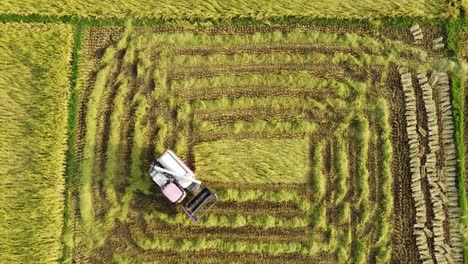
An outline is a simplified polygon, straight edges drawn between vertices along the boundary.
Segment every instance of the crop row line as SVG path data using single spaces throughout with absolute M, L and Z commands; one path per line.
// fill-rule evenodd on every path
M 136 244 L 141 248 L 145 250 L 172 251 L 180 252 L 189 251 L 215 250 L 223 252 L 263 253 L 261 254 L 278 255 L 295 253 L 297 254 L 314 256 L 320 252 L 330 252 L 328 245 L 313 241 L 308 244 L 290 242 L 288 243 L 251 242 L 239 241 L 226 241 L 219 239 L 208 240 L 203 238 L 193 239 L 159 239 L 155 237 L 145 238 L 136 239 Z
M 310 109 L 325 110 L 329 106 L 342 106 L 347 103 L 344 100 L 336 98 L 331 98 L 324 101 L 319 101 L 312 98 L 297 98 L 286 96 L 281 96 L 273 97 L 243 97 L 232 99 L 226 97 L 212 100 L 194 100 L 192 103 L 192 107 L 194 112 L 204 111 L 223 112 L 221 111 L 258 108 L 265 108 L 277 110 L 292 108 L 298 108 L 304 110 Z
M 280 133 L 272 131 L 273 132 L 254 132 L 246 131 L 235 134 L 230 131 L 220 133 L 204 132 L 198 132 L 194 129 L 192 136 L 192 141 L 197 144 L 217 141 L 224 140 L 237 140 L 260 139 L 281 140 L 290 139 L 294 139 L 303 138 L 308 135 L 301 132 L 294 133 L 290 132 Z
M 82 224 L 86 233 L 88 234 L 88 239 L 87 244 L 92 247 L 95 241 L 99 241 L 99 236 L 97 233 L 99 229 L 96 223 L 93 202 L 92 179 L 93 171 L 95 166 L 96 160 L 95 154 L 96 144 L 97 121 L 98 115 L 97 109 L 103 94 L 111 67 L 110 65 L 106 65 L 97 73 L 95 83 L 88 102 L 85 121 L 86 125 L 85 146 L 83 152 L 83 157 L 80 174 L 79 202 Z
M 426 72 L 418 74 L 418 82 L 422 89 L 423 100 L 426 111 L 428 126 L 428 132 L 429 148 L 425 155 L 426 159 L 424 167 L 429 184 L 430 198 L 434 214 L 434 218 L 432 220 L 432 233 L 428 236 L 434 238 L 434 243 L 435 259 L 437 263 L 444 263 L 453 261 L 450 245 L 445 244 L 445 236 L 444 223 L 446 220 L 446 216 L 444 208 L 447 206 L 447 199 L 442 190 L 446 188 L 440 178 L 442 176 L 436 165 L 437 161 L 436 152 L 440 150 L 439 135 L 439 125 L 438 121 L 436 103 L 434 99 L 432 88 L 428 81 Z
M 181 48 L 214 47 L 234 48 L 244 46 L 257 47 L 260 45 L 272 45 L 273 42 L 276 45 L 307 44 L 318 43 L 336 45 L 343 45 L 343 47 L 361 48 L 365 47 L 372 51 L 381 51 L 386 47 L 380 42 L 374 38 L 353 33 L 338 34 L 336 33 L 327 33 L 309 30 L 297 29 L 293 29 L 292 31 L 283 33 L 279 31 L 260 33 L 262 32 L 256 32 L 252 34 L 244 35 L 211 35 L 204 33 L 197 34 L 192 32 L 166 33 L 155 34 L 150 37 L 149 45 L 156 47 L 161 46 Z
M 189 155 L 189 144 L 192 126 L 193 118 L 193 112 L 192 108 L 190 104 L 182 104 L 178 103 L 179 99 L 176 99 L 174 103 L 174 107 L 177 111 L 175 124 L 176 128 L 175 136 L 176 138 L 174 146 L 174 150 L 179 156 L 185 160 L 187 160 L 187 155 Z
M 107 143 L 105 173 L 103 182 L 103 186 L 106 196 L 107 201 L 110 203 L 110 207 L 106 215 L 106 222 L 112 222 L 112 219 L 115 217 L 116 209 L 118 203 L 117 198 L 117 194 L 113 185 L 113 180 L 121 165 L 121 161 L 118 156 L 118 154 L 121 144 L 121 140 L 120 136 L 121 130 L 121 122 L 124 115 L 125 107 L 125 98 L 129 90 L 129 82 L 122 77 L 122 79 L 117 86 L 117 94 L 114 100 L 112 113 L 110 119 L 109 138 Z
M 422 187 L 422 175 L 424 172 L 421 167 L 420 152 L 421 146 L 417 132 L 417 116 L 416 97 L 412 82 L 412 77 L 407 68 L 400 68 L 399 71 L 400 75 L 400 79 L 404 93 L 405 101 L 405 112 L 407 136 L 409 140 L 409 149 L 412 196 L 415 203 L 416 211 L 416 223 L 414 226 L 414 234 L 416 237 L 416 242 L 419 252 L 419 259 L 424 262 L 432 263 L 432 259 L 429 247 L 429 241 L 425 233 L 429 233 L 429 229 L 426 227 L 427 221 L 427 211 L 426 204 Z
M 256 216 L 232 215 L 221 215 L 209 214 L 199 221 L 198 225 L 205 227 L 223 227 L 236 228 L 250 226 L 265 229 L 284 227 L 289 228 L 304 228 L 308 226 L 308 222 L 306 218 L 302 217 L 284 218 L 280 218 L 267 215 Z M 154 211 L 151 213 L 146 215 L 145 218 L 148 221 L 152 221 L 157 220 L 162 221 L 171 225 L 190 226 L 194 224 L 187 220 L 185 215 L 181 213 L 170 215 L 163 212 Z
M 317 128 L 316 123 L 301 120 L 293 122 L 286 122 L 270 121 L 256 120 L 252 122 L 241 121 L 237 121 L 223 125 L 215 125 L 211 122 L 194 120 L 194 128 L 199 132 L 216 133 L 227 132 L 235 134 L 239 134 L 243 132 L 247 131 L 251 133 L 260 132 L 289 133 L 296 133 L 311 134 L 315 132 Z
M 194 114 L 193 118 L 197 120 L 207 121 L 217 125 L 231 123 L 237 120 L 252 121 L 259 120 L 270 121 L 274 120 L 282 122 L 291 122 L 301 120 L 322 120 L 330 118 L 331 119 L 332 113 L 326 112 L 314 111 L 313 109 L 302 111 L 302 109 L 292 108 L 275 110 L 267 108 L 257 108 L 245 108 L 236 110 L 216 111 L 201 111 Z
M 153 47 L 167 47 L 171 49 L 179 48 L 216 47 L 221 47 L 229 49 L 233 49 L 245 46 L 250 47 L 298 44 L 312 44 L 316 43 L 353 48 L 365 48 L 370 51 L 375 53 L 388 52 L 397 54 L 405 52 L 413 59 L 420 61 L 425 61 L 427 54 L 420 49 L 412 47 L 400 41 L 391 40 L 384 37 L 375 38 L 352 33 L 346 33 L 342 34 L 334 33 L 327 33 L 305 29 L 295 29 L 285 33 L 278 31 L 262 33 L 258 32 L 246 35 L 211 35 L 204 33 L 183 32 L 175 33 L 164 33 L 154 34 L 149 37 L 148 44 Z
M 357 157 L 356 187 L 356 208 L 359 208 L 358 223 L 363 226 L 368 221 L 369 217 L 369 197 L 370 193 L 369 184 L 369 172 L 367 167 L 368 157 L 369 141 L 370 137 L 369 122 L 363 115 L 356 115 L 356 126 L 355 131 L 358 144 L 357 146 L 358 150 Z
M 326 193 L 326 177 L 323 173 L 324 167 L 323 151 L 325 146 L 325 142 L 326 141 L 322 140 L 318 142 L 313 146 L 312 155 L 312 169 L 311 188 L 315 198 L 317 201 L 321 201 L 324 197 Z
M 335 181 L 334 195 L 333 199 L 335 205 L 342 203 L 346 195 L 347 191 L 347 186 L 349 179 L 349 167 L 347 154 L 348 146 L 339 131 L 337 131 L 334 138 L 335 144 L 335 149 L 333 159 L 333 173 Z
M 365 68 L 350 64 L 345 64 L 341 65 L 335 64 L 330 64 L 325 62 L 321 63 L 316 63 L 312 61 L 297 64 L 293 63 L 279 64 L 253 64 L 231 65 L 216 65 L 205 67 L 173 67 L 169 68 L 168 77 L 169 80 L 179 80 L 187 78 L 206 78 L 214 76 L 227 75 L 240 75 L 248 73 L 261 74 L 267 74 L 274 73 L 278 74 L 286 72 L 301 71 L 307 71 L 319 78 L 326 79 L 334 79 L 343 81 L 350 78 L 357 79 L 361 79 L 368 78 L 370 70 L 369 67 Z M 376 65 L 372 68 L 376 71 L 385 67 L 380 65 Z
M 222 54 L 204 55 L 186 55 L 168 56 L 168 64 L 172 67 L 205 67 L 219 65 L 234 65 L 257 64 L 283 64 L 294 63 L 298 64 L 311 61 L 318 63 L 322 63 L 326 62 L 332 64 L 339 64 L 344 63 L 363 67 L 373 65 L 387 65 L 392 58 L 379 55 L 360 54 L 355 56 L 351 54 L 338 52 L 331 55 L 316 52 L 301 54 L 292 54 L 289 52 L 273 52 L 275 53 L 257 54 L 242 53 L 231 55 Z
M 443 73 L 433 73 L 436 79 L 435 86 L 438 92 L 438 100 L 439 110 L 441 114 L 442 130 L 441 138 L 444 154 L 444 161 L 443 174 L 445 174 L 445 184 L 446 190 L 441 190 L 447 193 L 450 224 L 451 223 L 455 224 L 449 228 L 451 247 L 453 254 L 453 260 L 456 261 L 463 262 L 463 246 L 462 235 L 455 223 L 460 223 L 459 193 L 457 187 L 457 181 L 456 166 L 457 166 L 455 145 L 454 134 L 455 128 L 451 103 L 450 98 L 450 92 L 449 79 L 447 73 L 441 72 Z
M 130 204 L 134 196 L 135 190 L 140 190 L 147 194 L 149 186 L 145 184 L 144 172 L 142 158 L 142 148 L 148 143 L 146 138 L 148 131 L 148 127 L 143 125 L 143 121 L 147 113 L 146 111 L 148 107 L 147 100 L 140 92 L 137 92 L 133 98 L 133 102 L 137 104 L 135 112 L 135 124 L 131 150 L 130 179 L 130 184 L 126 189 L 121 199 L 119 220 L 122 222 L 127 219 L 127 217 L 129 210 Z
M 354 180 L 355 186 L 354 198 L 355 202 L 354 208 L 356 213 L 354 219 L 356 226 L 354 227 L 353 234 L 354 238 L 351 245 L 351 257 L 353 263 L 364 263 L 368 260 L 369 251 L 366 245 L 369 241 L 370 235 L 366 230 L 367 223 L 369 220 L 373 210 L 370 206 L 369 199 L 370 195 L 369 178 L 369 173 L 367 165 L 368 161 L 368 154 L 370 138 L 370 133 L 369 122 L 362 112 L 357 112 L 353 120 L 354 128 L 354 136 L 357 142 L 356 146 L 357 150 L 356 157 L 356 176 Z
M 297 87 L 323 87 L 330 86 L 340 88 L 336 90 L 345 92 L 349 89 L 359 91 L 365 91 L 369 85 L 363 82 L 351 80 L 345 80 L 344 82 L 340 82 L 334 79 L 322 79 L 315 76 L 306 71 L 285 71 L 280 74 L 268 73 L 262 74 L 248 73 L 244 73 L 240 75 L 234 75 L 214 76 L 201 79 L 192 77 L 179 80 L 171 80 L 171 88 L 174 90 L 182 90 L 193 89 L 193 87 L 201 89 L 224 85 L 227 86 L 242 86 L 253 85 L 276 86 L 284 86 L 293 85 Z
M 347 80 L 342 82 L 332 79 L 323 79 L 315 77 L 306 71 L 294 71 L 292 72 L 283 72 L 280 74 L 259 74 L 245 73 L 238 75 L 230 75 L 216 76 L 204 78 L 187 78 L 179 80 L 172 80 L 170 84 L 172 92 L 178 97 L 183 97 L 191 92 L 195 93 L 200 90 L 204 90 L 212 92 L 216 89 L 226 89 L 226 87 L 233 87 L 232 89 L 239 87 L 255 87 L 259 86 L 272 87 L 287 87 L 287 89 L 296 90 L 302 89 L 307 91 L 328 89 L 341 98 L 347 98 L 354 93 L 362 93 L 368 90 L 369 84 L 366 82 L 362 82 L 351 80 Z
M 380 212 L 378 215 L 380 225 L 378 227 L 377 235 L 378 239 L 375 245 L 376 251 L 376 259 L 382 263 L 389 262 L 391 257 L 391 252 L 390 245 L 392 230 L 391 218 L 394 208 L 392 186 L 392 158 L 393 152 L 390 138 L 391 134 L 391 127 L 389 123 L 389 107 L 387 101 L 381 98 L 376 101 L 375 107 L 376 123 L 380 131 L 378 140 L 379 152 L 382 162 L 382 166 L 380 174 L 378 187 L 380 191 L 379 199 L 379 208 Z
M 241 190 L 235 189 L 225 189 L 217 192 L 217 194 L 221 201 L 230 201 L 239 202 L 258 201 L 258 200 L 278 203 L 291 202 L 295 202 L 302 211 L 307 212 L 311 209 L 311 204 L 306 197 L 300 195 L 296 192 L 286 191 L 287 190 L 273 191 L 269 191 L 258 189 L 245 189 Z

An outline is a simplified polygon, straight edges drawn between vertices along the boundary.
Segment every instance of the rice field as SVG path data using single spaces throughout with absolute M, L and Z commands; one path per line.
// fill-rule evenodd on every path
M 72 43 L 72 26 L 60 24 L 40 25 L 14 24 L 0 24 L 0 190 L 0 263 L 45 263 L 56 262 L 61 259 L 63 246 L 61 242 L 63 226 L 65 179 L 65 152 L 67 147 L 66 138 L 67 124 L 61 121 L 66 120 L 70 89 L 69 79 Z M 15 32 L 14 36 L 8 32 Z
M 466 193 L 468 184 L 465 168 L 466 110 L 464 87 L 468 38 L 463 1 L 321 1 L 258 2 L 209 0 L 197 5 L 180 1 L 58 1 L 4 1 L 0 5 L 0 253 L 0 263 L 183 263 L 188 261 L 199 263 L 468 263 L 468 250 Z M 221 200 L 197 225 L 189 220 L 180 207 L 170 204 L 148 174 L 148 166 L 167 149 L 172 149 Z
M 99 1 L 80 0 L 70 1 L 61 0 L 52 2 L 44 0 L 24 0 L 20 6 L 16 0 L 4 0 L 0 5 L 0 14 L 56 16 L 64 16 L 84 18 L 96 18 L 105 19 L 124 18 L 129 15 L 143 19 L 163 19 L 167 20 L 176 19 L 234 19 L 243 18 L 266 19 L 280 19 L 287 17 L 358 19 L 370 19 L 394 17 L 447 18 L 455 18 L 459 16 L 461 8 L 467 6 L 463 1 L 449 0 L 451 1 L 433 0 L 429 1 L 417 0 L 412 1 L 400 0 L 390 2 L 382 0 L 372 1 L 367 0 L 353 1 L 340 1 L 336 0 L 324 2 L 316 0 L 307 2 L 296 0 L 286 2 L 278 1 L 258 1 L 254 2 L 243 0 L 228 1 L 222 0 L 212 0 L 200 2 L 172 1 L 145 1 L 141 0 L 123 1 L 113 1 L 109 0 Z
M 359 35 L 348 28 L 334 28 L 323 26 L 225 26 L 192 28 L 176 27 L 134 27 L 128 23 L 125 29 L 105 27 L 86 29 L 83 33 L 84 48 L 79 65 L 79 102 L 75 178 L 76 193 L 75 208 L 75 262 L 152 262 L 157 255 L 160 261 L 174 262 L 183 258 L 202 258 L 208 262 L 240 261 L 263 263 L 278 262 L 319 263 L 417 262 L 422 259 L 414 225 L 417 214 L 411 190 L 410 150 L 405 133 L 395 133 L 406 129 L 405 113 L 406 103 L 399 73 L 403 68 L 412 73 L 433 72 L 432 60 L 445 56 L 444 50 L 432 50 L 431 44 L 441 33 L 437 27 L 424 28 L 428 38 L 415 46 L 409 28 L 382 26 L 381 31 L 389 35 L 377 34 L 370 27 L 359 27 Z M 175 150 L 195 171 L 200 179 L 219 194 L 221 203 L 197 225 L 189 222 L 183 212 L 167 203 L 145 172 L 150 163 L 167 148 Z M 450 221 L 458 221 L 447 213 L 442 231 L 447 234 L 448 258 L 458 261 L 464 256 L 459 243 L 460 231 L 450 229 Z M 429 255 L 438 261 L 438 242 L 430 240 L 427 245 Z M 420 119 L 421 130 L 427 130 L 427 119 Z M 420 114 L 427 113 L 421 101 L 417 102 Z M 434 231 L 436 225 L 428 225 L 429 233 Z M 424 185 L 422 193 L 433 192 Z M 432 216 L 428 214 L 429 222 L 436 224 Z

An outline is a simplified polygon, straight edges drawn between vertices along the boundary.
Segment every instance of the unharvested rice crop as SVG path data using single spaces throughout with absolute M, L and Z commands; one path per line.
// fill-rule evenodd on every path
M 294 0 L 285 2 L 276 0 L 272 1 L 263 0 L 254 2 L 245 0 L 215 0 L 188 2 L 179 0 L 173 1 L 146 1 L 142 0 L 122 1 L 114 1 L 110 0 L 98 1 L 80 0 L 70 1 L 62 0 L 53 2 L 44 0 L 26 0 L 19 3 L 15 0 L 4 0 L 0 5 L 0 13 L 26 15 L 63 16 L 72 16 L 84 18 L 123 18 L 130 14 L 138 18 L 155 19 L 216 19 L 249 18 L 262 19 L 292 17 L 358 19 L 369 18 L 404 17 L 444 18 L 459 16 L 460 1 L 452 1 L 433 0 L 429 1 L 417 0 L 410 1 L 406 0 L 389 1 L 381 0 L 374 1 L 364 0 L 354 1 L 350 0 L 344 1 L 335 0 L 331 1 L 308 1 Z
M 202 180 L 209 180 L 225 182 L 266 183 L 303 183 L 307 181 L 308 167 L 308 145 L 306 140 L 302 139 L 293 139 L 271 140 L 254 139 L 254 140 L 245 139 L 240 141 L 232 140 L 222 140 L 211 142 L 206 142 L 196 145 L 194 148 L 195 163 L 197 167 L 197 172 Z
M 66 120 L 70 86 L 69 79 L 72 42 L 72 26 L 57 24 L 41 25 L 15 24 L 0 24 L 0 236 L 0 263 L 48 263 L 58 261 L 62 255 L 62 247 L 61 239 L 63 223 L 65 178 L 64 179 L 67 126 Z

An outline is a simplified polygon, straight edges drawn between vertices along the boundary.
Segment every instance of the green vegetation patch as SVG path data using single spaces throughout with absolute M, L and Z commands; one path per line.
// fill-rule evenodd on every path
M 302 183 L 306 182 L 309 169 L 308 158 L 308 152 L 309 148 L 307 140 L 303 139 L 283 139 L 279 140 L 257 139 L 245 139 L 240 141 L 232 140 L 223 140 L 211 142 L 205 142 L 195 146 L 194 151 L 195 156 L 196 172 L 199 178 L 204 180 L 228 182 L 265 183 Z
M 64 198 L 64 176 L 67 133 L 67 109 L 69 94 L 69 81 L 72 44 L 72 26 L 60 25 L 0 24 L 0 31 L 0 192 L 0 263 L 49 263 L 58 261 L 62 253 L 61 237 L 63 222 Z

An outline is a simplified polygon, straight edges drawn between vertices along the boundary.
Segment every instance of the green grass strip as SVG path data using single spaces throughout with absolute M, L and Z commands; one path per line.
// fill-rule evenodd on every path
M 121 121 L 126 107 L 124 101 L 129 91 L 129 87 L 128 80 L 120 80 L 120 82 L 116 96 L 114 100 L 114 105 L 110 120 L 109 138 L 107 143 L 105 169 L 105 173 L 103 183 L 103 188 L 106 195 L 106 198 L 109 203 L 109 209 L 106 214 L 106 226 L 111 226 L 115 216 L 118 202 L 117 198 L 117 194 L 113 184 L 114 176 L 119 173 L 120 161 L 119 153 L 120 147 Z
M 368 89 L 369 85 L 368 83 L 351 80 L 346 80 L 345 82 L 341 82 L 334 80 L 317 78 L 305 71 L 296 71 L 279 74 L 251 74 L 229 75 L 217 76 L 206 78 L 187 78 L 180 80 L 171 81 L 171 90 L 175 92 L 189 93 L 190 90 L 211 89 L 215 89 L 221 87 L 263 86 L 282 86 L 287 87 L 292 90 L 314 90 L 329 89 L 341 98 L 347 98 L 354 92 L 362 93 Z
M 73 228 L 73 204 L 72 197 L 74 188 L 73 186 L 73 182 L 75 171 L 76 158 L 75 155 L 76 132 L 78 108 L 78 99 L 79 93 L 77 85 L 78 77 L 78 66 L 80 63 L 80 56 L 79 52 L 81 48 L 82 32 L 83 27 L 81 24 L 77 24 L 75 29 L 74 42 L 72 54 L 71 81 L 71 88 L 68 117 L 68 146 L 66 155 L 67 159 L 66 166 L 66 185 L 65 198 L 64 219 L 64 223 L 62 237 L 63 244 L 62 263 L 72 263 L 74 245 Z
M 452 87 L 452 99 L 453 112 L 455 123 L 455 138 L 457 163 L 459 199 L 460 203 L 461 219 L 462 228 L 467 231 L 468 227 L 468 214 L 465 181 L 465 156 L 464 133 L 464 91 L 463 80 L 457 75 L 452 73 L 450 76 Z M 465 232 L 462 231 L 464 248 L 464 261 L 468 264 L 468 237 Z
M 281 228 L 303 228 L 308 226 L 308 220 L 304 217 L 280 218 L 268 215 L 254 216 L 249 215 L 245 216 L 240 214 L 236 215 L 223 215 L 209 214 L 204 217 L 195 225 L 184 213 L 179 213 L 175 215 L 169 215 L 163 212 L 153 211 L 153 212 L 145 216 L 146 221 L 150 222 L 151 221 L 158 220 L 172 225 L 191 226 L 197 225 L 205 227 L 220 227 L 237 228 L 249 226 L 262 229 Z
M 421 62 L 426 60 L 427 55 L 424 51 L 402 44 L 398 44 L 388 41 L 388 49 L 389 53 L 385 55 L 376 55 L 368 54 L 362 51 L 358 55 L 354 55 L 337 51 L 331 55 L 315 52 L 311 52 L 303 54 L 295 54 L 291 52 L 277 52 L 253 54 L 246 51 L 244 53 L 228 54 L 194 55 L 176 55 L 168 58 L 168 62 L 171 66 L 180 67 L 213 67 L 227 65 L 253 65 L 266 64 L 270 65 L 283 64 L 307 64 L 317 64 L 316 68 L 322 66 L 319 64 L 341 65 L 345 64 L 363 67 L 376 66 L 386 66 L 391 62 L 411 68 L 418 68 Z M 412 55 L 411 60 L 405 58 L 402 53 Z
M 347 225 L 351 224 L 351 213 L 352 215 L 351 209 L 351 205 L 349 202 L 345 201 L 340 201 L 340 203 L 336 205 L 336 209 L 335 207 L 338 217 L 338 223 L 343 225 Z M 351 229 L 350 226 L 349 229 Z
M 378 240 L 374 247 L 377 251 L 376 258 L 379 263 L 386 263 L 390 262 L 391 252 L 390 242 L 392 237 L 392 212 L 394 207 L 392 188 L 393 183 L 392 172 L 392 159 L 393 151 L 390 138 L 391 136 L 391 127 L 389 121 L 389 115 L 390 116 L 388 103 L 385 99 L 379 98 L 375 104 L 376 122 L 378 129 L 379 127 L 378 144 L 379 154 L 382 166 L 379 175 L 378 181 L 379 199 L 378 197 L 379 222 L 377 228 Z
M 133 138 L 133 142 L 131 150 L 130 178 L 129 180 L 130 184 L 126 189 L 124 194 L 120 202 L 120 210 L 118 218 L 122 222 L 126 222 L 132 200 L 134 196 L 135 191 L 139 190 L 146 194 L 149 192 L 149 185 L 147 184 L 148 180 L 144 178 L 144 174 L 147 171 L 141 166 L 143 165 L 142 158 L 142 151 L 147 141 L 146 139 L 148 126 L 143 127 L 143 120 L 145 117 L 148 106 L 146 98 L 144 96 L 137 92 L 132 100 L 138 104 L 135 112 L 135 122 Z
M 463 236 L 463 253 L 464 263 L 468 263 L 468 236 L 466 230 L 468 230 L 468 212 L 466 191 L 465 158 L 464 127 L 464 114 L 465 94 L 464 79 L 456 73 L 451 73 L 450 76 L 451 89 L 453 113 L 455 126 L 455 138 L 457 165 L 457 171 L 459 198 L 461 218 L 460 222 L 461 226 L 461 233 Z M 467 20 L 458 19 L 445 23 L 445 32 L 447 39 L 447 47 L 451 52 L 452 58 L 455 62 L 459 63 L 461 57 L 460 53 L 463 43 L 460 39 L 463 30 L 467 25 Z M 462 1 L 462 15 L 467 15 L 465 12 L 468 5 L 466 1 Z
M 295 192 L 289 190 L 269 191 L 264 190 L 260 189 L 226 189 L 219 191 L 215 191 L 221 201 L 231 201 L 241 203 L 241 202 L 258 201 L 264 201 L 277 203 L 292 202 L 298 205 L 301 210 L 305 212 L 309 212 L 311 208 L 311 204 L 307 199 L 307 197 L 302 196 Z
M 367 164 L 369 144 L 370 136 L 369 123 L 367 119 L 361 115 L 357 115 L 355 122 L 355 129 L 357 144 L 357 168 L 355 185 L 356 191 L 356 209 L 357 207 L 359 212 L 358 217 L 358 221 L 359 225 L 358 229 L 362 228 L 369 218 L 369 197 L 370 193 L 369 184 L 369 173 L 367 168 Z
M 314 255 L 326 248 L 326 246 L 318 242 L 311 242 L 310 244 L 306 245 L 302 243 L 280 243 L 256 242 L 234 241 L 228 241 L 220 239 L 212 239 L 208 240 L 203 238 L 193 239 L 159 239 L 155 236 L 150 238 L 141 238 L 136 240 L 136 244 L 141 248 L 145 250 L 173 251 L 177 252 L 215 250 L 221 252 L 228 252 L 232 253 L 236 252 L 241 253 L 253 253 L 275 255 L 290 254 L 294 253 L 304 255 Z
M 154 149 L 155 156 L 159 156 L 160 155 L 169 147 L 167 142 L 170 137 L 171 136 L 173 131 L 172 130 L 173 122 L 167 119 L 160 115 L 156 119 L 155 123 L 156 129 L 157 127 L 157 132 L 155 142 L 155 151 Z
M 368 237 L 366 236 L 365 238 L 355 237 L 353 237 L 353 240 L 351 246 L 351 263 L 363 264 L 368 263 L 367 261 L 369 248 L 367 244 L 368 242 Z
M 294 54 L 290 52 L 272 52 L 274 53 L 260 54 L 255 54 L 243 53 L 231 55 L 222 54 L 202 55 L 179 55 L 167 58 L 172 66 L 197 67 L 207 67 L 221 65 L 238 65 L 261 64 L 296 64 L 312 62 L 316 64 L 324 63 L 337 64 L 346 63 L 346 64 L 362 66 L 379 65 L 387 65 L 388 61 L 387 58 L 381 55 L 373 55 L 362 53 L 356 56 L 348 53 L 337 52 L 332 55 L 328 55 L 323 53 L 312 52 L 304 54 Z
M 80 182 L 79 194 L 81 219 L 85 231 L 89 234 L 87 242 L 88 246 L 94 246 L 94 241 L 98 241 L 97 229 L 96 222 L 94 213 L 92 183 L 93 174 L 95 166 L 96 131 L 97 127 L 98 108 L 110 71 L 110 66 L 108 65 L 98 72 L 93 90 L 92 90 L 86 113 L 86 125 L 85 146 L 83 150 L 83 161 L 81 165 Z
M 189 144 L 190 128 L 192 120 L 192 108 L 190 104 L 181 104 L 177 103 L 178 107 L 177 109 L 176 126 L 176 141 L 173 147 L 174 151 L 184 160 L 189 151 Z
M 167 58 L 167 51 L 163 48 L 160 52 L 160 59 L 157 60 L 155 69 L 152 76 L 153 80 L 155 80 L 155 88 L 153 92 L 152 90 L 152 95 L 155 99 L 159 99 L 162 98 L 167 99 L 168 94 L 167 75 L 167 69 L 168 69 L 166 56 Z
M 232 99 L 225 97 L 219 99 L 209 100 L 195 100 L 192 105 L 194 112 L 201 111 L 211 111 L 215 112 L 217 111 L 238 110 L 252 108 L 267 108 L 275 110 L 288 109 L 314 110 L 318 110 L 322 111 L 328 108 L 344 110 L 349 108 L 349 104 L 344 100 L 337 98 L 328 98 L 323 101 L 319 101 L 309 98 L 293 98 L 289 96 L 278 96 L 274 97 L 243 97 Z
M 330 231 L 331 232 L 330 247 L 335 248 L 335 252 L 340 262 L 344 262 L 349 260 L 351 253 L 352 234 L 351 221 L 351 205 L 347 202 L 342 202 L 337 206 L 338 222 L 341 226 L 336 228 L 332 227 Z
M 326 175 L 323 174 L 324 166 L 324 161 L 323 157 L 324 153 L 324 149 L 326 146 L 326 142 L 322 140 L 313 145 L 313 155 L 312 153 L 313 160 L 312 171 L 311 186 L 314 197 L 319 201 L 323 199 L 326 193 Z
M 251 133 L 276 133 L 281 134 L 286 133 L 299 134 L 297 133 L 306 134 L 310 134 L 315 132 L 317 128 L 317 124 L 307 121 L 303 121 L 301 120 L 293 122 L 269 121 L 257 120 L 252 122 L 244 121 L 235 121 L 231 123 L 219 125 L 216 125 L 207 121 L 201 121 L 194 123 L 194 128 L 197 132 L 204 133 L 226 133 L 239 134 L 248 132 Z
M 331 228 L 330 233 L 331 235 L 330 248 L 334 248 L 337 256 L 338 261 L 349 261 L 350 255 L 350 249 L 352 241 L 351 226 L 348 224 L 345 229 L 341 228 Z
M 309 218 L 310 226 L 311 226 L 313 231 L 326 231 L 329 226 L 330 228 L 330 226 L 327 222 L 327 207 L 325 206 L 317 206 L 312 208 L 311 213 Z
M 143 127 L 143 123 L 148 107 L 147 99 L 141 94 L 137 93 L 134 97 L 133 101 L 137 103 L 137 107 L 134 115 L 136 118 L 135 123 L 135 127 L 133 137 L 133 141 L 131 153 L 131 172 L 132 178 L 136 181 L 143 179 L 142 162 L 141 158 L 142 150 L 145 146 L 146 138 L 146 131 L 147 129 Z
M 121 39 L 106 49 L 101 59 L 102 67 L 97 73 L 93 88 L 88 100 L 85 121 L 86 126 L 85 145 L 83 151 L 83 161 L 80 169 L 80 182 L 79 195 L 81 219 L 82 225 L 86 234 L 86 246 L 90 248 L 102 245 L 105 241 L 106 237 L 103 233 L 104 230 L 111 229 L 113 221 L 109 220 L 114 215 L 113 211 L 117 210 L 115 206 L 111 206 L 111 211 L 107 213 L 106 223 L 103 224 L 96 220 L 93 203 L 93 179 L 96 162 L 96 138 L 99 112 L 106 89 L 110 89 L 108 82 L 113 69 L 116 69 L 118 65 L 116 64 L 119 53 L 127 48 L 130 38 L 132 28 L 127 20 L 125 30 Z M 108 198 L 116 200 L 116 198 L 111 198 L 115 193 L 109 185 L 109 175 L 105 175 L 104 183 Z M 121 110 L 118 110 L 116 115 L 111 122 L 115 127 L 119 122 L 119 117 L 123 107 L 124 106 L 120 106 Z M 111 172 L 115 162 L 110 160 L 106 166 L 110 166 Z M 124 78 L 122 73 L 117 80 L 121 85 Z M 115 142 L 117 137 L 114 131 L 111 141 Z M 119 101 L 124 99 L 121 93 Z M 111 152 L 118 151 L 111 148 Z M 124 62 L 129 59 L 124 57 Z M 115 155 L 109 155 L 111 159 Z M 125 87 L 121 87 L 125 91 Z M 115 131 L 119 129 L 112 129 Z
M 350 177 L 349 173 L 348 154 L 348 146 L 346 142 L 340 134 L 336 134 L 334 138 L 336 147 L 334 153 L 332 163 L 333 161 L 333 173 L 335 182 L 334 195 L 334 201 L 335 205 L 340 204 L 343 200 L 348 190 L 348 182 Z

